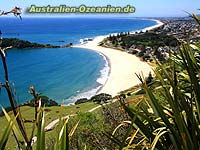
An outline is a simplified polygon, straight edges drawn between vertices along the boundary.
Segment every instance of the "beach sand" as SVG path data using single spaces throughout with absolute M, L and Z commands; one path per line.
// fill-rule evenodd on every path
M 140 82 L 135 73 L 139 74 L 143 73 L 144 77 L 148 76 L 149 72 L 152 72 L 152 67 L 145 62 L 142 61 L 137 57 L 135 55 L 129 54 L 126 52 L 120 51 L 115 49 L 98 46 L 98 43 L 102 41 L 105 38 L 109 36 L 107 35 L 103 36 L 99 36 L 93 39 L 93 41 L 89 41 L 88 43 L 81 45 L 75 45 L 74 47 L 84 48 L 96 51 L 104 55 L 105 55 L 109 62 L 110 68 L 110 73 L 108 78 L 105 84 L 98 92 L 97 94 L 100 93 L 105 93 L 109 94 L 113 96 L 117 95 L 118 93 L 122 91 L 130 88 L 136 85 L 140 84 Z M 161 26 L 162 24 L 161 22 L 157 21 L 157 25 L 147 28 L 143 29 L 143 31 L 150 30 L 157 27 Z

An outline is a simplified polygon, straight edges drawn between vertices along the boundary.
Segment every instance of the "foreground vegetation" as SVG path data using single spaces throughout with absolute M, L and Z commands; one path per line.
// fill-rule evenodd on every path
M 142 85 L 146 92 L 146 96 L 137 103 L 137 107 L 131 108 L 129 107 L 122 101 L 124 108 L 131 118 L 130 123 L 131 125 L 124 138 L 124 141 L 120 141 L 119 146 L 123 147 L 136 148 L 143 149 L 141 148 L 150 149 L 184 149 L 182 150 L 191 149 L 195 150 L 199 148 L 200 144 L 199 133 L 200 135 L 200 130 L 199 126 L 200 124 L 199 101 L 200 97 L 199 92 L 200 87 L 199 76 L 199 65 L 198 60 L 195 56 L 199 54 L 200 49 L 191 45 L 185 43 L 180 46 L 180 55 L 172 56 L 171 61 L 167 64 L 161 66 L 158 62 L 159 67 L 154 71 L 155 75 L 155 81 L 151 86 L 147 86 L 147 85 L 142 76 L 138 75 L 138 77 L 141 81 Z M 117 141 L 117 138 L 113 136 L 114 141 Z
M 68 116 L 72 115 L 83 114 L 87 112 L 89 110 L 93 108 L 98 106 L 99 105 L 91 102 L 89 102 L 87 103 L 81 104 L 77 106 L 78 105 L 68 106 L 59 106 L 45 107 L 43 110 L 45 115 L 44 120 L 44 127 L 48 126 L 51 122 L 57 119 Z M 26 106 L 21 106 L 20 108 L 21 114 L 23 117 L 24 125 L 26 129 L 27 135 L 29 136 L 31 135 L 34 119 L 33 121 L 34 115 L 34 107 Z M 51 128 L 54 129 L 47 132 L 46 133 L 46 141 L 47 143 L 51 143 L 52 140 L 55 140 L 55 136 L 60 128 L 56 125 L 55 124 L 55 128 Z M 8 138 L 8 143 L 6 147 L 12 149 L 16 149 L 17 145 L 14 136 L 10 136 L 9 140 Z M 1 127 L 0 132 L 1 133 L 3 133 L 5 131 L 8 124 L 8 122 L 5 116 L 0 118 L 1 122 L 4 126 Z M 14 118 L 12 111 L 7 114 L 12 118 Z M 0 139 L 2 138 L 2 134 L 0 134 Z
M 200 149 L 200 127 L 199 129 L 200 122 L 200 113 L 199 109 L 200 103 L 200 80 L 199 76 L 200 70 L 199 58 L 200 52 L 200 47 L 186 42 L 184 42 L 179 46 L 178 53 L 171 51 L 171 55 L 169 61 L 161 65 L 157 60 L 158 67 L 154 70 L 155 76 L 154 82 L 150 84 L 146 83 L 142 75 L 137 75 L 141 82 L 142 86 L 146 93 L 144 97 L 141 98 L 133 108 L 129 107 L 122 97 L 121 99 L 121 103 L 131 119 L 126 121 L 126 122 L 130 124 L 122 141 L 117 138 L 119 137 L 112 133 L 111 137 L 112 141 L 119 145 L 119 149 L 127 148 L 136 149 L 161 149 L 194 150 Z M 192 15 L 199 23 L 200 19 L 196 15 Z M 120 128 L 116 128 L 114 131 L 118 130 Z

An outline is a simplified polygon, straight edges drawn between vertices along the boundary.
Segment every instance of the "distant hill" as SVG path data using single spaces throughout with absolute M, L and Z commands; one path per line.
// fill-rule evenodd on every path
M 43 44 L 33 43 L 25 40 L 21 40 L 16 38 L 3 38 L 2 44 L 0 46 L 4 48 L 6 47 L 13 46 L 11 47 L 19 49 L 32 48 L 58 48 L 61 46 L 57 46 L 49 44 Z

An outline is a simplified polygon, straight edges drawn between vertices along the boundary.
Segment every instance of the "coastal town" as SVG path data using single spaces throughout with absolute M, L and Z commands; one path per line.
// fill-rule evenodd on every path
M 164 34 L 171 35 L 178 39 L 178 40 L 182 40 L 189 41 L 191 43 L 195 43 L 199 41 L 200 37 L 200 33 L 198 32 L 199 30 L 199 26 L 196 21 L 192 18 L 186 17 L 182 18 L 178 18 L 160 19 L 159 20 L 164 23 L 163 26 L 160 27 L 156 29 L 154 29 L 154 33 L 155 32 L 158 34 Z
M 178 48 L 180 42 L 185 41 L 194 44 L 194 43 L 198 43 L 200 39 L 199 26 L 195 20 L 195 19 L 188 17 L 183 17 L 181 18 L 155 18 L 157 19 L 163 24 L 158 27 L 150 30 L 144 30 L 133 32 L 123 32 L 119 33 L 116 35 L 111 35 L 104 40 L 104 41 L 100 43 L 101 46 L 118 49 L 118 50 L 125 51 L 131 54 L 137 55 L 137 56 L 142 58 L 145 61 L 152 61 L 155 56 L 159 61 L 163 61 L 168 60 L 169 56 L 169 51 L 171 50 L 176 51 Z M 152 19 L 154 18 L 149 18 Z

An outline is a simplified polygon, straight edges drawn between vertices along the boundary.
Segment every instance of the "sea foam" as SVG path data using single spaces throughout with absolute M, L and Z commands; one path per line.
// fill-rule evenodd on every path
M 104 67 L 102 70 L 100 70 L 101 75 L 100 76 L 96 81 L 102 85 L 104 85 L 106 82 L 109 76 L 110 69 L 109 62 L 107 61 L 109 61 L 106 57 L 106 56 L 101 53 L 99 53 L 103 58 L 105 62 Z
M 104 61 L 104 65 L 103 69 L 100 70 L 100 77 L 96 80 L 100 85 L 85 92 L 82 92 L 78 90 L 77 92 L 76 90 L 77 95 L 75 96 L 73 96 L 65 100 L 67 103 L 71 105 L 72 104 L 77 100 L 82 98 L 86 98 L 89 99 L 93 96 L 97 94 L 99 90 L 103 87 L 108 79 L 110 70 L 109 60 L 106 57 L 106 56 L 99 52 L 98 53 L 99 55 L 103 57 L 103 59 L 105 62 Z

